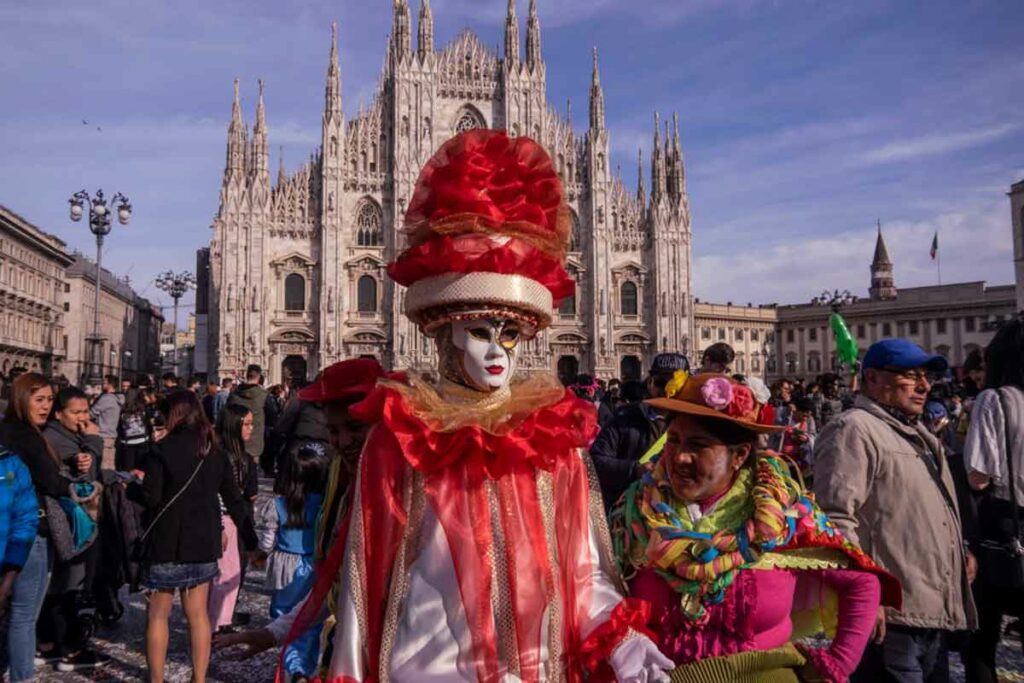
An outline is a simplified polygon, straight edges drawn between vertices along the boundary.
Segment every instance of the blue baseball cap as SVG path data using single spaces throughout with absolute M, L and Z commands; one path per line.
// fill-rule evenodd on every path
M 873 369 L 909 369 L 924 367 L 931 372 L 945 372 L 948 368 L 948 361 L 942 355 L 928 355 L 921 347 L 906 339 L 895 338 L 881 340 L 871 345 L 864 357 L 862 363 L 862 370 Z

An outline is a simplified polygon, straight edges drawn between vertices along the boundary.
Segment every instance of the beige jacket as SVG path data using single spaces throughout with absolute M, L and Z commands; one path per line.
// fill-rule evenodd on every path
M 858 396 L 853 408 L 828 424 L 819 435 L 814 448 L 814 492 L 818 503 L 843 533 L 903 583 L 903 610 L 887 610 L 887 620 L 904 626 L 950 630 L 974 629 L 977 617 L 965 568 L 965 553 L 953 481 L 940 444 L 922 425 L 910 426 L 902 423 L 865 396 Z M 925 459 L 925 448 L 937 455 L 938 471 L 935 475 Z

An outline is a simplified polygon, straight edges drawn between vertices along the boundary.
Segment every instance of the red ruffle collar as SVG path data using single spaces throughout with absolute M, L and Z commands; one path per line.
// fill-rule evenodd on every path
M 524 416 L 517 417 L 508 430 L 493 434 L 478 425 L 464 426 L 453 431 L 439 431 L 415 414 L 401 393 L 391 388 L 379 386 L 366 400 L 350 409 L 350 415 L 374 423 L 382 423 L 396 438 L 409 465 L 426 475 L 464 461 L 472 468 L 480 468 L 489 479 L 496 479 L 523 465 L 552 472 L 561 461 L 574 455 L 575 450 L 588 447 L 597 433 L 597 415 L 593 404 L 580 399 L 568 391 L 553 404 L 540 407 Z

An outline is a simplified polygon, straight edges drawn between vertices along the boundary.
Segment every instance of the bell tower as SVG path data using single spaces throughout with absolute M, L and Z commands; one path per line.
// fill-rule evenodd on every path
M 879 220 L 877 238 L 873 260 L 870 268 L 871 276 L 871 285 L 869 291 L 871 300 L 889 300 L 897 298 L 897 291 L 894 280 L 893 267 L 881 229 Z

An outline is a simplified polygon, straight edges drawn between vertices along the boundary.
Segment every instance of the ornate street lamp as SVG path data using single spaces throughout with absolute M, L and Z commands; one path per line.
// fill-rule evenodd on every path
M 196 279 L 188 270 L 177 273 L 167 271 L 157 276 L 155 283 L 157 287 L 171 296 L 173 300 L 173 339 L 172 371 L 177 375 L 178 358 L 177 353 L 178 311 L 180 298 L 189 290 L 196 287 Z
M 812 299 L 811 303 L 815 305 L 828 306 L 833 312 L 837 313 L 845 306 L 856 302 L 858 298 L 848 290 L 839 290 L 837 289 L 830 292 L 826 290 L 820 295 Z
M 109 207 L 102 190 L 97 190 L 95 196 L 91 196 L 83 190 L 73 194 L 69 200 L 71 221 L 78 222 L 83 218 L 86 205 L 89 209 L 89 229 L 96 238 L 95 308 L 92 335 L 86 338 L 90 345 L 90 368 L 87 374 L 86 382 L 93 385 L 102 383 L 102 364 L 101 349 L 104 339 L 100 330 L 100 309 L 102 280 L 102 247 L 104 239 L 111 231 L 111 206 L 116 204 L 118 222 L 122 225 L 127 225 L 131 217 L 132 209 L 128 199 L 119 192 L 112 196 Z

